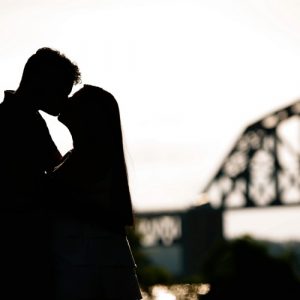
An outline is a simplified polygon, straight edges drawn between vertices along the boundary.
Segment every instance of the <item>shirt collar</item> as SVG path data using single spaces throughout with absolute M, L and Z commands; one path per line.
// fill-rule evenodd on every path
M 29 112 L 38 113 L 38 111 L 33 110 L 28 104 L 27 100 L 26 98 L 22 99 L 23 97 L 18 96 L 15 92 L 14 90 L 5 90 L 4 93 L 4 98 L 3 103 L 5 103 L 11 105 L 16 109 L 19 111 L 27 111 L 27 113 Z

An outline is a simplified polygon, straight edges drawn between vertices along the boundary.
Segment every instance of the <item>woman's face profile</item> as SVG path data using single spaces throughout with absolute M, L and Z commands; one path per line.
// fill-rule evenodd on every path
M 67 100 L 59 116 L 58 115 L 58 120 L 66 126 L 70 131 L 72 135 L 77 134 L 78 130 L 83 126 L 81 125 L 83 118 L 83 113 L 80 105 L 79 96 L 76 92 L 74 95 Z

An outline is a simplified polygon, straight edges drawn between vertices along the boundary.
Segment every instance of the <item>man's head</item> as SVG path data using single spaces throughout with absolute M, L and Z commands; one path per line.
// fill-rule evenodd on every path
M 58 51 L 48 48 L 39 48 L 37 52 L 30 57 L 25 65 L 21 81 L 17 93 L 27 98 L 31 102 L 27 105 L 33 105 L 35 109 L 44 111 L 52 115 L 58 115 L 64 103 L 71 91 L 74 84 L 80 83 L 80 72 L 78 66 L 69 60 L 68 58 Z

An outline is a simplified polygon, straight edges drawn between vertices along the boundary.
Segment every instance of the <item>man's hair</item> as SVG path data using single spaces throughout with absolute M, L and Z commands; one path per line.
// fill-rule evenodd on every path
M 39 48 L 36 53 L 31 56 L 26 63 L 24 69 L 21 81 L 20 86 L 25 85 L 30 82 L 33 77 L 39 76 L 43 76 L 47 81 L 47 79 L 51 80 L 51 77 L 59 75 L 64 77 L 67 81 L 72 82 L 76 84 L 81 82 L 81 75 L 78 67 L 75 63 L 70 61 L 65 55 L 58 51 L 47 47 Z

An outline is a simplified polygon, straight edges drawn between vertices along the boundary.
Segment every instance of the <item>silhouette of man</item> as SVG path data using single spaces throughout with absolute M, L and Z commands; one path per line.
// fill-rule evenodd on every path
M 61 160 L 61 155 L 52 140 L 45 122 L 38 111 L 41 110 L 54 116 L 58 115 L 74 84 L 80 81 L 79 67 L 58 51 L 48 48 L 41 48 L 29 58 L 25 65 L 20 84 L 16 91 L 5 91 L 4 101 L 0 105 L 0 255 L 0 272 L 1 276 L 0 285 L 0 298 L 11 299 L 51 299 L 51 256 L 50 223 L 45 210 L 47 197 L 42 192 L 41 186 L 47 171 L 52 169 Z

